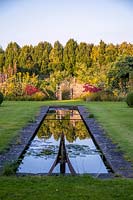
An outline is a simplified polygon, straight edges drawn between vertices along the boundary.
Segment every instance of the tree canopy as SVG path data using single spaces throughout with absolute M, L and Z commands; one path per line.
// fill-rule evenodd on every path
M 27 72 L 31 77 L 35 75 L 38 77 L 38 84 L 41 88 L 43 85 L 47 86 L 49 90 L 53 86 L 52 92 L 56 88 L 56 84 L 60 84 L 64 80 L 70 80 L 74 78 L 81 83 L 86 83 L 100 87 L 113 90 L 117 89 L 124 92 L 128 91 L 128 85 L 130 74 L 133 70 L 133 44 L 125 42 L 115 45 L 111 43 L 107 44 L 101 40 L 98 45 L 90 44 L 83 42 L 78 44 L 75 40 L 71 38 L 66 43 L 64 47 L 59 41 L 55 41 L 54 45 L 46 41 L 41 41 L 35 46 L 29 45 L 25 45 L 21 47 L 15 42 L 10 42 L 4 51 L 0 46 L 0 83 L 5 81 L 9 77 L 13 76 L 17 73 L 21 73 L 21 78 L 26 76 Z

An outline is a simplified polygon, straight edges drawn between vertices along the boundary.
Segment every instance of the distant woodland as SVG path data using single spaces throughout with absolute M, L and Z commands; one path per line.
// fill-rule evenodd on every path
M 61 84 L 65 80 L 69 82 L 74 79 L 78 82 L 83 84 L 87 83 L 101 88 L 105 90 L 110 90 L 115 92 L 119 95 L 120 94 L 126 94 L 131 86 L 130 81 L 131 83 L 133 68 L 133 44 L 125 42 L 115 45 L 111 43 L 107 44 L 101 40 L 98 45 L 90 44 L 84 42 L 78 43 L 73 39 L 69 39 L 64 47 L 59 41 L 55 42 L 53 46 L 48 42 L 40 42 L 37 46 L 27 45 L 21 47 L 15 42 L 9 43 L 5 51 L 0 46 L 0 91 L 6 96 L 24 96 L 24 91 L 27 86 L 32 86 L 36 88 L 40 91 L 44 93 L 48 96 L 55 93 L 57 85 Z

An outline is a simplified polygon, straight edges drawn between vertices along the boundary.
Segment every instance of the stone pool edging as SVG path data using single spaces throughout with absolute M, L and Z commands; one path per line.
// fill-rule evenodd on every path
M 5 165 L 11 163 L 17 162 L 22 156 L 24 152 L 27 148 L 38 130 L 41 124 L 44 119 L 49 108 L 48 106 L 46 107 L 42 107 L 40 111 L 38 116 L 37 116 L 33 122 L 28 123 L 25 127 L 20 130 L 18 135 L 11 143 L 9 147 L 9 150 L 5 152 L 0 154 L 0 174 L 1 174 L 3 170 Z
M 89 113 L 88 109 L 83 106 L 77 106 L 80 114 L 81 115 L 83 120 L 87 127 L 90 132 L 91 136 L 93 137 L 94 141 L 100 150 L 103 154 L 105 158 L 107 163 L 110 167 L 111 168 L 114 175 L 115 176 L 129 178 L 133 178 L 133 163 L 126 160 L 125 159 L 122 152 L 118 149 L 117 145 L 113 143 L 109 137 L 108 138 L 107 134 L 96 120 L 95 118 L 89 118 Z

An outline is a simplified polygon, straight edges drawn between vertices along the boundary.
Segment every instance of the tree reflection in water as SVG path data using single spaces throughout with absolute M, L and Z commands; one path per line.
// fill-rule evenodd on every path
M 81 140 L 89 138 L 90 136 L 79 114 L 78 115 L 76 110 L 69 111 L 67 110 L 56 110 L 54 111 L 49 113 L 46 117 L 38 132 L 37 136 L 40 138 L 48 139 L 51 138 L 52 135 L 57 142 L 59 140 L 62 133 L 65 135 L 67 141 L 71 143 L 75 141 L 78 137 Z

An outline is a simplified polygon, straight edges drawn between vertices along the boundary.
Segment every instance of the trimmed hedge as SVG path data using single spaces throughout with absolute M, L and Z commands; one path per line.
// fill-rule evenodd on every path
M 133 107 L 133 92 L 132 92 L 128 94 L 126 100 L 127 103 L 129 107 Z
M 1 105 L 4 99 L 4 97 L 2 93 L 0 91 L 0 105 Z

